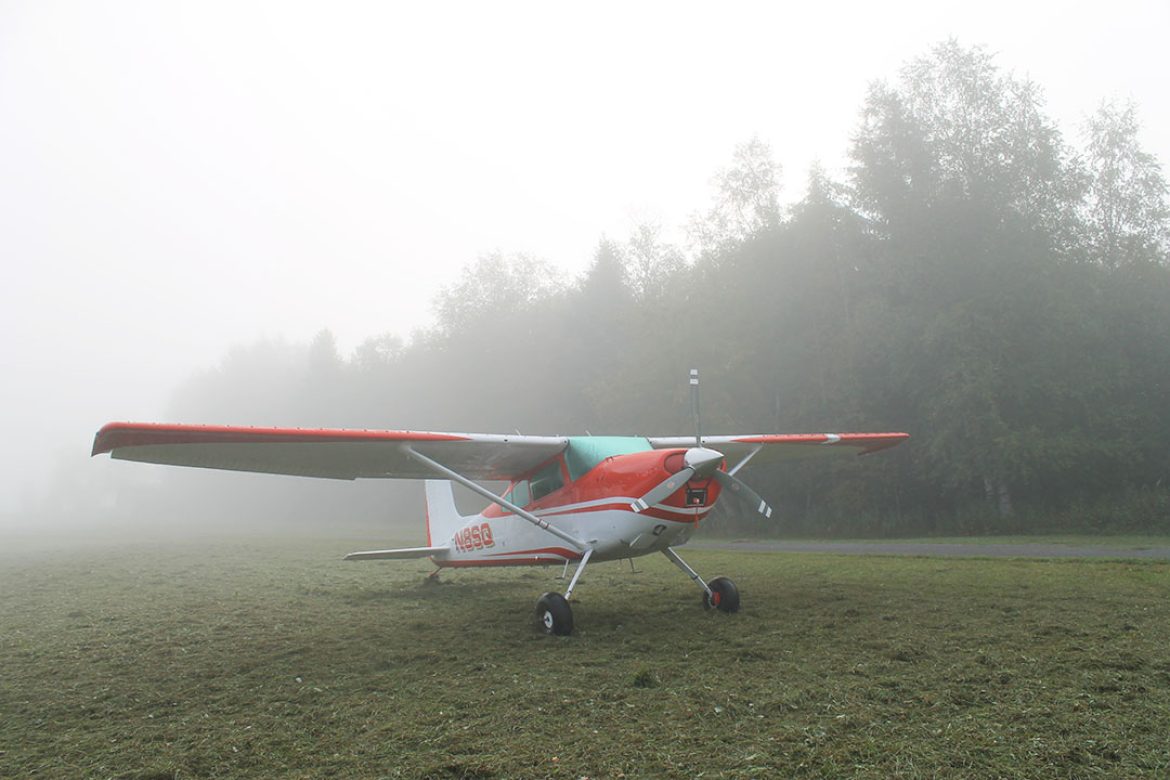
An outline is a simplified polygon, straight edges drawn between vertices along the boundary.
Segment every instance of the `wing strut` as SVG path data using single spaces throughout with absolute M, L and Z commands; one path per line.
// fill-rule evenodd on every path
M 589 549 L 589 545 L 560 529 L 506 500 L 478 484 L 409 447 L 404 447 L 406 453 L 412 458 L 454 481 L 455 481 L 519 517 L 561 539 L 575 546 L 578 550 L 585 551 Z
M 763 446 L 762 444 L 755 447 L 732 468 L 726 472 L 729 476 L 733 476 L 742 468 L 758 453 L 762 450 Z

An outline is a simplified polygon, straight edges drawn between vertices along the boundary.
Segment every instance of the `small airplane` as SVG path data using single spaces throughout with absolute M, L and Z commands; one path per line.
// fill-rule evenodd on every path
M 734 582 L 723 575 L 705 582 L 673 549 L 686 543 L 725 491 L 740 498 L 767 519 L 773 508 L 735 475 L 746 465 L 816 455 L 847 453 L 866 454 L 892 447 L 910 437 L 906 433 L 772 434 L 703 436 L 699 420 L 698 371 L 691 370 L 690 385 L 696 432 L 694 436 L 543 436 L 337 429 L 294 429 L 113 422 L 97 431 L 91 455 L 108 453 L 115 459 L 172 465 L 338 479 L 385 478 L 425 480 L 427 546 L 350 553 L 347 560 L 428 558 L 438 567 L 431 576 L 446 568 L 547 565 L 578 564 L 564 593 L 546 592 L 537 600 L 536 617 L 546 634 L 568 635 L 574 630 L 570 598 L 587 564 L 661 553 L 703 590 L 703 607 L 729 613 L 739 611 L 740 597 Z M 455 504 L 452 483 L 463 485 L 490 502 L 481 513 L 461 516 Z M 500 496 L 475 481 L 508 481 L 508 489 Z

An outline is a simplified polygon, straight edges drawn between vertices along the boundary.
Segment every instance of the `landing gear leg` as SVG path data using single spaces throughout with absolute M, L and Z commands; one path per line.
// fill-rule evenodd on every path
M 568 602 L 576 585 L 592 554 L 592 548 L 586 550 L 571 580 L 568 588 L 563 596 L 554 592 L 549 592 L 542 595 L 536 604 L 536 618 L 541 627 L 549 635 L 570 635 L 573 628 L 572 612 Z
M 740 601 L 738 591 L 735 585 L 728 577 L 716 577 L 708 583 L 704 583 L 701 577 L 669 547 L 662 551 L 667 558 L 685 573 L 704 590 L 703 603 L 704 607 L 708 609 L 714 608 L 727 613 L 733 613 L 739 611 Z
M 577 582 L 589 560 L 593 550 L 591 548 L 586 550 L 571 580 L 568 588 L 565 593 L 564 597 L 566 601 L 571 598 L 572 592 L 575 587 Z

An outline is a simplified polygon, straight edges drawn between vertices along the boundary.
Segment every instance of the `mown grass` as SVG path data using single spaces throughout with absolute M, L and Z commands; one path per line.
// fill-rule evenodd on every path
M 362 542 L 274 538 L 140 543 L 118 549 L 5 549 L 0 561 L 0 776 L 149 778 L 242 777 L 630 778 L 639 777 L 1164 777 L 1170 774 L 1170 564 L 1154 562 L 941 559 L 690 551 L 686 559 L 707 577 L 730 574 L 740 585 L 745 607 L 737 616 L 705 613 L 693 585 L 661 557 L 638 559 L 638 574 L 613 563 L 590 566 L 578 587 L 573 637 L 545 638 L 528 616 L 540 592 L 561 587 L 555 568 L 443 574 L 441 584 L 424 585 L 425 562 L 342 563 L 339 557 Z
M 1160 547 L 1170 547 L 1170 536 L 1157 534 L 1036 534 L 1032 535 L 999 535 L 918 537 L 870 539 L 804 539 L 800 541 L 812 541 L 835 542 L 851 541 L 871 543 L 917 544 L 1016 545 L 1026 544 L 1129 549 L 1146 549 Z

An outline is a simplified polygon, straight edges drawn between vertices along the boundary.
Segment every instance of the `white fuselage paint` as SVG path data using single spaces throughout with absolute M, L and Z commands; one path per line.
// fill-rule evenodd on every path
M 597 509 L 592 507 L 630 504 L 632 499 L 625 497 L 608 497 L 604 499 L 553 508 L 533 513 L 588 544 L 593 550 L 591 561 L 619 560 L 658 552 L 668 547 L 685 544 L 712 506 L 689 509 L 659 505 L 654 508 L 678 519 L 665 519 L 618 508 Z M 437 565 L 455 565 L 557 564 L 579 559 L 583 552 L 512 514 L 492 517 L 481 513 L 465 518 L 466 522 L 450 539 L 450 552 L 447 557 L 434 559 Z M 482 528 L 487 525 L 491 544 L 486 544 Z

